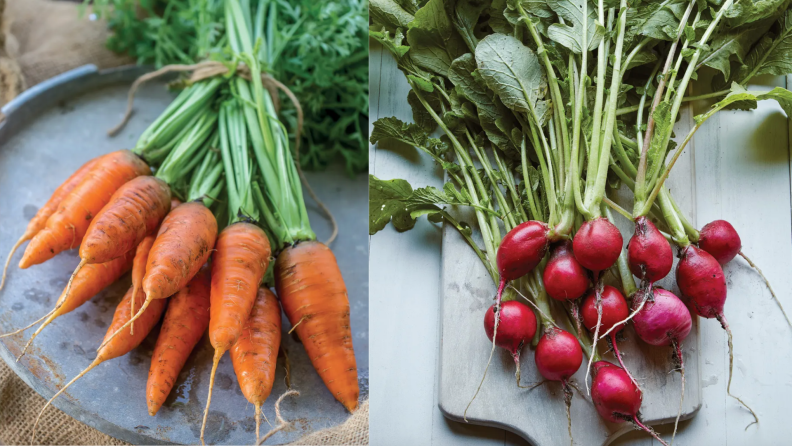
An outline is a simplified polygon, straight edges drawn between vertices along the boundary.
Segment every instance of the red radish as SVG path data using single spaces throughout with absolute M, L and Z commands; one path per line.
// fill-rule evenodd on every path
M 511 353 L 516 365 L 516 379 L 519 386 L 520 381 L 520 356 L 523 345 L 530 343 L 537 330 L 537 322 L 534 313 L 525 305 L 517 301 L 507 301 L 502 304 L 500 315 L 500 325 L 498 334 L 494 342 L 496 346 L 506 349 Z M 484 327 L 488 337 L 492 342 L 495 328 L 495 305 L 492 305 L 485 314 Z
M 549 228 L 546 223 L 538 221 L 527 221 L 517 226 L 507 233 L 501 242 L 497 252 L 496 259 L 499 272 L 501 278 L 498 290 L 496 305 L 500 306 L 502 293 L 507 282 L 520 278 L 535 268 L 545 256 L 549 244 L 548 235 Z
M 500 281 L 497 292 L 494 313 L 493 333 L 496 340 L 500 323 L 501 300 L 506 284 L 525 275 L 536 267 L 542 260 L 546 254 L 549 243 L 548 235 L 549 227 L 546 223 L 538 221 L 527 221 L 517 226 L 508 232 L 501 242 L 496 255 L 496 260 L 500 277 Z M 466 412 L 475 399 L 485 379 L 496 344 L 493 340 L 489 359 L 481 381 L 473 397 L 464 411 L 463 417 L 466 421 Z
M 647 281 L 650 285 L 663 278 L 670 272 L 673 265 L 673 253 L 670 245 L 653 223 L 645 217 L 638 217 L 635 222 L 635 232 L 628 244 L 628 262 L 631 272 L 640 279 Z
M 681 343 L 691 331 L 692 325 L 692 318 L 688 309 L 678 297 L 669 291 L 661 288 L 655 288 L 651 294 L 648 300 L 633 318 L 635 332 L 644 342 L 656 346 L 665 346 L 672 345 L 676 354 L 675 359 L 681 375 L 681 391 L 679 411 L 675 423 L 672 444 L 676 433 L 684 399 L 685 386 L 684 363 L 681 348 Z M 632 305 L 637 309 L 641 303 L 635 298 Z
M 705 251 L 693 245 L 689 245 L 681 253 L 676 272 L 677 283 L 691 311 L 700 316 L 707 318 L 714 318 L 718 320 L 723 328 L 727 332 L 730 362 L 727 393 L 738 401 L 751 412 L 755 419 L 754 423 L 758 423 L 758 418 L 751 408 L 746 405 L 742 400 L 730 393 L 730 387 L 733 371 L 733 347 L 732 334 L 727 321 L 723 313 L 727 291 L 725 277 L 720 264 L 714 257 Z
M 792 327 L 792 323 L 786 313 L 781 303 L 778 299 L 768 280 L 764 275 L 760 268 L 753 263 L 741 250 L 741 240 L 735 229 L 729 222 L 722 220 L 716 220 L 704 226 L 700 232 L 699 247 L 713 256 L 721 265 L 725 265 L 739 255 L 760 275 L 789 325 Z
M 622 236 L 617 227 L 605 218 L 600 217 L 583 223 L 575 235 L 573 241 L 573 249 L 575 257 L 582 266 L 596 273 L 607 269 L 615 263 L 621 253 L 623 242 Z
M 570 440 L 572 440 L 570 406 L 571 408 L 572 390 L 567 380 L 579 369 L 583 359 L 582 349 L 576 337 L 570 333 L 557 327 L 549 327 L 544 333 L 540 339 L 535 352 L 535 360 L 539 373 L 547 380 L 560 381 L 563 389 L 567 415 Z
M 689 245 L 680 254 L 681 258 L 677 266 L 676 277 L 680 290 L 685 297 L 689 298 L 695 313 L 702 317 L 722 319 L 727 290 L 724 274 L 720 265 L 714 257 L 705 251 L 693 245 Z
M 583 295 L 589 287 L 590 281 L 587 272 L 577 260 L 573 254 L 571 241 L 565 241 L 555 246 L 545 268 L 543 275 L 543 280 L 547 294 L 554 299 L 561 301 L 574 300 Z
M 700 230 L 699 247 L 710 254 L 722 265 L 726 264 L 735 258 L 741 252 L 741 239 L 732 225 L 728 222 L 724 220 L 716 220 L 709 223 Z
M 600 294 L 602 309 L 602 313 L 600 325 L 601 330 L 607 331 L 628 317 L 629 313 L 627 302 L 620 292 L 614 287 L 605 284 Z M 581 313 L 584 324 L 589 331 L 594 331 L 599 317 L 599 313 L 596 307 L 596 301 L 597 293 L 592 289 L 585 298 L 581 309 Z M 623 328 L 624 324 L 617 328 L 610 334 L 614 335 Z
M 538 371 L 546 379 L 554 381 L 559 381 L 565 384 L 572 375 L 579 369 L 582 362 L 582 349 L 576 337 L 570 333 L 557 327 L 550 327 L 545 332 L 540 339 L 535 352 L 535 359 Z
M 594 342 L 599 340 L 598 333 L 610 331 L 610 339 L 615 355 L 625 372 L 627 369 L 623 363 L 616 341 L 616 336 L 624 327 L 624 321 L 629 315 L 629 309 L 626 301 L 622 294 L 615 288 L 605 284 L 601 291 L 592 290 L 585 298 L 581 308 L 581 314 L 585 327 L 595 335 Z M 638 386 L 631 374 L 630 379 Z
M 647 432 L 664 445 L 669 446 L 654 431 L 642 424 L 638 418 L 638 414 L 642 401 L 642 394 L 629 377 L 628 373 L 620 367 L 605 361 L 599 361 L 594 364 L 593 372 L 592 397 L 595 407 L 602 418 L 610 422 L 616 423 L 631 421 Z

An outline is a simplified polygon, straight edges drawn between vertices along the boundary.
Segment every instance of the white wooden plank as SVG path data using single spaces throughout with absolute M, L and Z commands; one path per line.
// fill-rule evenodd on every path
M 370 444 L 385 445 L 422 444 L 458 444 L 466 439 L 490 439 L 490 444 L 503 444 L 503 430 L 468 425 L 461 426 L 444 418 L 437 408 L 435 387 L 439 324 L 441 229 L 422 218 L 409 233 L 399 234 L 390 225 L 370 239 L 371 264 L 370 269 L 372 325 L 370 331 L 372 352 L 384 352 L 371 357 L 371 391 Z M 412 121 L 412 114 L 406 99 L 409 88 L 401 72 L 397 70 L 393 58 L 372 42 L 370 64 L 370 129 L 379 117 L 395 116 L 406 121 Z M 377 150 L 370 146 L 370 173 L 384 179 L 403 178 L 416 187 L 428 185 L 442 186 L 442 172 L 426 157 L 417 154 L 415 149 L 399 145 L 383 143 Z
M 700 183 L 697 192 L 700 223 L 722 218 L 731 222 L 741 235 L 744 250 L 762 269 L 773 285 L 783 303 L 790 307 L 792 282 L 789 273 L 789 262 L 792 251 L 790 209 L 789 145 L 787 122 L 776 103 L 764 102 L 755 111 L 723 111 L 705 125 L 701 138 L 710 141 L 708 150 L 696 152 Z M 761 424 L 742 431 L 752 418 L 737 402 L 727 396 L 728 362 L 726 336 L 715 321 L 703 321 L 705 362 L 703 381 L 712 384 L 704 388 L 707 404 L 701 418 L 692 421 L 690 442 L 704 441 L 725 444 L 768 444 L 784 442 L 789 430 L 783 419 L 786 404 L 792 397 L 792 389 L 788 384 L 792 375 L 788 353 L 792 347 L 790 330 L 758 276 L 739 258 L 724 268 L 730 288 L 725 312 L 734 333 L 735 371 L 732 392 L 743 398 L 759 415 Z M 765 89 L 784 84 L 782 78 L 766 78 L 750 88 Z

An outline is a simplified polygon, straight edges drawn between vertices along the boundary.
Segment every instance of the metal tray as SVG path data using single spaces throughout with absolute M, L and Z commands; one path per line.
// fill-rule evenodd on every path
M 124 111 L 129 84 L 146 69 L 135 66 L 101 72 L 90 65 L 70 71 L 29 89 L 2 109 L 5 119 L 0 126 L 0 254 L 2 258 L 52 191 L 72 172 L 92 156 L 133 146 L 138 136 L 174 98 L 159 81 L 146 84 L 138 91 L 133 118 L 116 138 L 106 137 L 106 130 L 118 122 Z M 158 331 L 158 326 L 141 346 L 125 356 L 104 363 L 83 377 L 53 404 L 71 416 L 114 437 L 134 444 L 197 443 L 207 394 L 212 353 L 206 335 L 194 350 L 165 405 L 154 418 L 147 414 L 145 390 L 151 355 Z M 13 359 L 27 340 L 32 331 L 0 340 L 0 356 L 26 383 L 47 399 L 90 363 L 111 319 L 117 303 L 129 286 L 128 274 L 78 309 L 57 319 L 38 336 L 28 354 L 18 363 Z M 351 305 L 352 327 L 362 400 L 368 397 L 368 290 L 367 179 L 363 174 L 351 178 L 339 165 L 320 173 L 307 173 L 308 179 L 339 221 L 340 234 L 333 247 L 347 286 Z M 312 367 L 296 335 L 286 335 L 289 325 L 285 318 L 282 346 L 290 357 L 292 384 L 302 395 L 285 399 L 281 407 L 285 418 L 293 421 L 291 427 L 274 435 L 267 444 L 291 443 L 305 434 L 343 422 L 350 415 L 330 394 Z M 15 255 L 5 289 L 0 294 L 0 332 L 10 332 L 37 319 L 52 308 L 79 260 L 75 249 L 61 254 L 47 263 L 21 271 L 14 266 L 22 254 Z M 228 354 L 219 365 L 207 430 L 207 442 L 218 444 L 251 444 L 255 440 L 253 406 L 242 397 Z M 270 420 L 274 420 L 274 400 L 285 391 L 283 358 L 279 358 L 275 386 L 262 411 Z M 314 203 L 307 200 L 312 223 L 321 240 L 331 231 Z M 262 435 L 270 428 L 263 422 Z

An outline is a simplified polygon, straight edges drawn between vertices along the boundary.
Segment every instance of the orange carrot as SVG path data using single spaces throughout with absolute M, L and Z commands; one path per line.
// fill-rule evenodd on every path
M 359 388 L 357 378 L 357 372 L 350 327 L 350 310 L 346 288 L 334 255 L 324 244 L 314 241 L 299 243 L 285 249 L 278 257 L 275 264 L 275 283 L 284 311 L 303 344 L 315 369 L 335 398 L 352 413 L 358 406 Z
M 67 294 L 65 289 L 58 299 L 54 308 L 41 318 L 28 326 L 14 332 L 2 335 L 1 337 L 9 336 L 21 332 L 46 319 L 31 337 L 20 354 L 21 358 L 37 336 L 44 328 L 57 318 L 72 311 L 80 306 L 97 294 L 103 289 L 114 282 L 131 268 L 134 256 L 134 252 L 129 252 L 127 255 L 102 264 L 91 264 L 81 269 L 74 278 L 70 292 Z
M 150 306 L 140 318 L 138 331 L 133 335 L 126 332 L 110 340 L 109 337 L 117 332 L 131 317 L 129 300 L 133 299 L 133 292 L 131 287 L 118 305 L 114 314 L 113 320 L 106 334 L 103 346 L 98 349 L 96 357 L 92 363 L 54 395 L 43 407 L 34 424 L 32 441 L 35 443 L 36 428 L 41 416 L 49 405 L 62 393 L 76 381 L 98 365 L 106 361 L 126 354 L 138 346 L 143 341 L 159 320 L 165 308 L 166 300 L 159 300 Z M 134 298 L 140 304 L 145 299 L 145 295 L 139 292 Z
M 212 265 L 211 299 L 209 331 L 210 341 L 215 350 L 210 380 L 208 397 L 201 430 L 201 440 L 203 444 L 206 421 L 210 404 L 216 369 L 222 355 L 231 348 L 241 334 L 253 307 L 259 286 L 268 268 L 271 251 L 268 238 L 262 229 L 250 223 L 239 222 L 226 227 L 218 238 Z
M 132 285 L 136 292 L 142 285 L 142 281 L 145 275 L 148 256 L 152 246 L 156 238 L 156 233 L 149 235 L 138 245 L 132 269 Z M 171 200 L 171 210 L 182 203 L 178 198 L 172 197 Z M 132 313 L 135 314 L 135 299 L 130 300 Z M 130 326 L 130 334 L 134 334 L 134 322 L 132 322 Z
M 139 176 L 122 185 L 112 196 L 108 202 L 91 221 L 80 246 L 79 253 L 81 260 L 71 278 L 86 264 L 103 263 L 122 256 L 140 244 L 147 234 L 156 229 L 160 222 L 170 210 L 170 189 L 164 181 L 151 176 Z M 69 292 L 72 279 L 70 278 L 66 293 Z
M 180 205 L 167 215 L 160 228 L 148 259 L 146 273 L 143 282 L 143 287 L 148 299 L 160 299 L 169 297 L 185 286 L 208 260 L 217 237 L 217 222 L 212 213 L 201 202 L 191 202 Z
M 61 201 L 57 211 L 50 216 L 45 227 L 31 240 L 19 265 L 23 269 L 50 259 L 62 251 L 76 247 L 80 244 L 94 216 L 109 202 L 112 195 L 126 182 L 138 176 L 150 174 L 150 169 L 138 156 L 127 150 L 121 150 L 104 156 L 97 162 L 84 179 L 72 192 Z
M 141 286 L 143 278 L 145 274 L 147 260 L 152 246 L 156 238 L 156 234 L 151 234 L 145 238 L 140 243 L 136 249 L 135 256 L 133 261 L 131 277 L 133 292 L 137 293 Z M 135 314 L 135 299 L 130 299 L 131 309 L 132 314 Z M 130 334 L 134 334 L 134 323 L 130 325 Z
M 126 328 L 133 323 L 151 302 L 169 297 L 185 287 L 207 261 L 214 245 L 217 234 L 217 222 L 212 213 L 200 202 L 191 202 L 180 205 L 167 214 L 161 225 L 156 238 L 150 250 L 146 265 L 146 271 L 142 284 L 143 291 L 147 297 L 142 306 L 123 328 Z
M 256 435 L 256 444 L 259 444 L 259 434 L 261 406 L 270 394 L 274 383 L 277 358 L 281 337 L 281 310 L 276 296 L 267 288 L 261 287 L 258 292 L 251 314 L 240 336 L 230 350 L 230 354 L 238 381 L 243 394 L 249 402 L 255 405 Z
M 153 353 L 146 390 L 149 415 L 154 416 L 165 401 L 190 354 L 206 330 L 209 322 L 210 294 L 210 276 L 208 267 L 204 267 L 187 285 L 171 298 Z
M 48 219 L 57 209 L 63 199 L 75 189 L 86 177 L 89 171 L 101 157 L 101 156 L 88 161 L 76 171 L 62 184 L 54 191 L 47 203 L 38 210 L 34 217 L 30 220 L 24 233 L 12 248 L 5 263 L 2 278 L 0 281 L 0 291 L 4 286 L 7 271 L 12 257 L 18 248 L 26 241 L 30 240 L 44 228 Z
M 91 221 L 80 247 L 80 258 L 87 263 L 102 263 L 121 256 L 134 248 L 150 233 L 156 229 L 170 209 L 171 202 L 170 189 L 166 183 L 160 179 L 150 176 L 140 176 L 129 181 L 120 187 L 113 195 L 110 200 Z

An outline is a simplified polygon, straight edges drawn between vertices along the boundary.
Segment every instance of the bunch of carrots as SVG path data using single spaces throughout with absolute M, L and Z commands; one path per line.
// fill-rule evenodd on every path
M 222 40 L 228 55 L 228 75 L 207 77 L 190 84 L 141 136 L 134 150 L 120 150 L 89 161 L 66 180 L 34 217 L 6 260 L 6 270 L 16 249 L 29 241 L 18 267 L 24 269 L 45 262 L 61 252 L 79 247 L 80 262 L 52 311 L 30 325 L 5 336 L 18 334 L 42 322 L 22 350 L 22 356 L 38 334 L 58 317 L 74 310 L 131 269 L 132 285 L 116 309 L 113 320 L 92 364 L 63 387 L 42 409 L 96 365 L 130 352 L 143 341 L 165 313 L 152 358 L 146 392 L 148 411 L 153 417 L 163 404 L 193 348 L 207 329 L 215 353 L 201 435 L 202 442 L 218 362 L 229 351 L 243 395 L 255 406 L 257 442 L 261 408 L 272 390 L 281 336 L 281 306 L 299 336 L 315 368 L 335 398 L 351 412 L 357 409 L 359 393 L 346 287 L 332 251 L 316 239 L 307 216 L 300 179 L 285 128 L 277 117 L 277 92 L 264 87 L 263 66 L 269 66 L 265 28 L 276 24 L 264 18 L 274 10 L 268 1 L 251 7 L 234 0 L 225 2 L 226 31 Z M 244 65 L 246 75 L 234 71 Z M 278 296 L 268 288 L 273 284 Z

